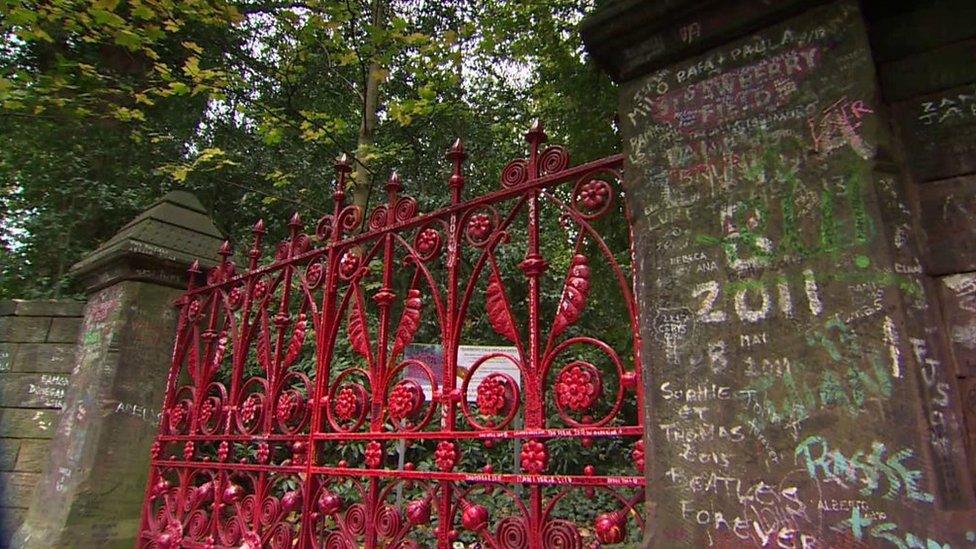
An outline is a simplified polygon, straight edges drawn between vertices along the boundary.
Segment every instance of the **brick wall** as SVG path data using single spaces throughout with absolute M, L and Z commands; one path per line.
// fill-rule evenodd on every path
M 50 443 L 64 399 L 75 359 L 76 343 L 82 320 L 83 301 L 0 301 L 0 522 L 0 538 L 4 539 L 18 527 L 25 513 L 47 457 Z

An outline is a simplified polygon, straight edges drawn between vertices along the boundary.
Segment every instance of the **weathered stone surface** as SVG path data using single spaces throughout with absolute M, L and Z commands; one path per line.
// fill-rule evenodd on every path
M 938 48 L 947 44 L 964 40 L 976 35 L 976 6 L 969 0 L 940 0 L 936 2 L 920 2 L 894 3 L 884 0 L 866 2 L 872 21 L 870 27 L 871 31 L 872 53 L 876 60 L 883 62 Z
M 29 408 L 49 408 L 60 409 L 63 404 L 65 394 L 69 384 L 69 376 L 59 374 L 35 374 L 7 373 L 0 375 L 0 407 Z
M 41 473 L 48 458 L 51 447 L 50 440 L 34 439 L 24 439 L 20 441 L 20 448 L 15 468 L 16 471 L 22 472 Z
M 960 379 L 960 394 L 962 395 L 963 413 L 966 420 L 968 437 L 967 441 L 971 454 L 976 453 L 976 376 Z M 976 460 L 970 460 L 969 466 L 970 474 L 976 476 Z
M 0 343 L 0 452 L 0 471 L 7 473 L 0 480 L 0 491 L 5 493 L 0 499 L 0 546 L 6 546 L 12 535 L 11 529 L 17 526 L 25 513 L 42 468 L 48 457 L 48 439 L 53 435 L 58 412 L 69 384 L 69 375 L 75 354 L 75 346 L 82 303 L 74 300 L 44 301 L 7 300 L 0 302 L 0 329 L 6 338 L 18 343 Z M 70 343 L 49 343 L 44 340 L 67 340 L 71 331 Z
M 18 344 L 0 343 L 0 373 L 11 371 L 13 368 L 13 357 L 17 350 Z
M 90 293 L 124 280 L 138 280 L 163 284 L 177 288 L 185 287 L 185 268 L 198 258 L 205 268 L 216 264 L 218 249 L 224 238 L 195 196 L 184 191 L 172 191 L 152 205 L 91 254 L 72 267 L 72 271 L 84 284 Z
M 70 317 L 80 317 L 84 306 L 84 302 L 75 300 L 25 300 L 15 299 L 3 301 L 0 305 L 0 316 L 10 315 L 25 316 Z
M 13 532 L 20 524 L 26 511 L 24 508 L 8 508 L 0 507 L 0 535 L 4 540 L 9 539 Z
M 76 342 L 82 321 L 82 318 L 52 318 L 51 323 L 50 330 L 47 337 L 47 342 L 52 343 L 71 343 Z
M 19 372 L 69 373 L 73 367 L 76 355 L 76 345 L 72 343 L 61 344 L 51 343 L 34 344 L 29 342 L 21 344 L 11 345 L 6 350 L 0 344 L 0 372 L 8 371 Z M 3 354 L 6 351 L 8 369 L 3 368 Z
M 0 437 L 37 438 L 50 438 L 54 431 L 58 415 L 57 410 L 41 409 L 30 409 L 6 408 L 0 410 Z
M 976 270 L 976 175 L 922 184 L 918 188 L 920 224 L 925 233 L 927 254 L 926 271 L 933 275 L 964 272 Z
M 588 51 L 616 81 L 626 81 L 673 60 L 694 55 L 727 41 L 753 31 L 768 23 L 816 2 L 808 0 L 783 0 L 761 4 L 726 0 L 693 1 L 689 0 L 666 0 L 650 2 L 643 0 L 626 0 L 613 3 L 589 16 L 582 24 L 581 29 Z
M 857 4 L 840 1 L 639 78 L 622 87 L 620 116 L 628 166 L 625 183 L 633 217 L 642 326 L 649 413 L 648 544 L 655 547 L 768 546 L 780 538 L 797 547 L 848 546 L 854 541 L 872 546 L 888 541 L 961 544 L 966 534 L 963 524 L 936 509 L 967 509 L 973 505 L 954 378 L 937 331 L 934 287 L 923 274 L 903 183 L 888 159 L 894 157 L 863 22 Z M 885 466 L 897 467 L 903 476 L 882 474 Z
M 879 71 L 883 91 L 886 101 L 901 101 L 917 95 L 928 94 L 976 81 L 976 39 L 970 39 L 881 65 Z
M 8 316 L 6 317 L 0 317 L 0 341 L 7 342 L 42 342 L 46 340 L 49 327 L 51 323 L 51 318 L 43 317 L 28 317 Z
M 914 176 L 920 181 L 928 181 L 976 172 L 976 84 L 968 84 L 963 86 L 898 103 L 894 107 L 909 166 Z
M 33 490 L 37 484 L 39 479 L 39 475 L 35 473 L 9 472 L 0 472 L 0 507 L 27 507 Z
M 50 454 L 44 465 L 45 472 L 23 526 L 18 533 L 14 545 L 32 547 L 65 546 L 79 547 L 132 546 L 136 534 L 148 467 L 149 451 L 157 426 L 154 417 L 139 417 L 126 410 L 157 408 L 162 399 L 176 317 L 172 301 L 180 292 L 164 286 L 134 281 L 125 281 L 103 289 L 92 296 L 86 308 L 77 365 L 65 403 L 64 412 L 56 426 Z
M 976 272 L 969 272 L 940 277 L 940 297 L 945 324 L 947 329 L 953 356 L 957 368 L 956 375 L 976 378 Z M 976 400 L 967 403 L 976 405 Z
M 0 438 L 0 471 L 10 471 L 14 470 L 18 458 L 18 454 L 21 444 L 21 440 L 14 438 Z

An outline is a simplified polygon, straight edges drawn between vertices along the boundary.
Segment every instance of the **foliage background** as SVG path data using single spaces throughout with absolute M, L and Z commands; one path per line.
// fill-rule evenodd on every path
M 551 141 L 570 147 L 576 163 L 618 150 L 613 85 L 586 59 L 578 33 L 579 20 L 596 6 L 589 0 L 563 0 L 534 3 L 511 0 L 380 1 L 339 0 L 0 0 L 0 216 L 0 297 L 34 298 L 73 295 L 69 267 L 165 192 L 175 187 L 191 190 L 211 209 L 218 225 L 235 243 L 247 238 L 249 225 L 262 216 L 273 230 L 285 231 L 285 221 L 296 209 L 309 225 L 329 209 L 333 159 L 344 151 L 356 158 L 359 171 L 354 191 L 358 201 L 368 201 L 395 168 L 426 211 L 447 203 L 445 152 L 456 137 L 462 137 L 469 153 L 467 196 L 497 188 L 498 173 L 507 161 L 524 153 L 522 134 L 534 118 L 544 119 Z M 375 89 L 378 100 L 371 106 L 367 96 Z M 284 235 L 269 234 L 269 243 Z

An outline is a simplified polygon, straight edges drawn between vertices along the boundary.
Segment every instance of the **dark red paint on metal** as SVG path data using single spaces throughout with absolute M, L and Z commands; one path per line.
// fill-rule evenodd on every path
M 200 266 L 190 266 L 188 290 L 178 302 L 180 315 L 172 365 L 145 498 L 139 543 L 145 547 L 420 547 L 414 536 L 422 530 L 441 548 L 450 547 L 462 530 L 474 532 L 485 547 L 583 547 L 582 527 L 604 544 L 625 540 L 628 527 L 644 528 L 639 503 L 643 500 L 642 385 L 637 371 L 639 343 L 631 270 L 621 268 L 592 222 L 616 211 L 622 161 L 620 154 L 572 168 L 561 146 L 541 147 L 547 136 L 538 122 L 526 134 L 531 154 L 505 166 L 499 191 L 462 201 L 464 152 L 459 140 L 446 155 L 452 166 L 449 207 L 421 216 L 415 199 L 400 195 L 403 186 L 395 172 L 386 183 L 386 202 L 368 214 L 345 202 L 344 190 L 351 167 L 345 158 L 338 159 L 333 213 L 320 220 L 313 235 L 304 234 L 297 213 L 288 223 L 288 237 L 276 247 L 273 262 L 260 266 L 266 226 L 256 222 L 246 270 L 237 271 L 228 243 L 219 250 L 222 259 L 199 288 Z M 593 260 L 607 262 L 617 282 L 633 335 L 627 361 L 599 337 L 566 334 L 586 309 Z M 584 448 L 607 438 L 621 438 L 636 465 L 629 476 L 604 476 L 590 463 L 574 476 L 548 473 L 551 440 L 578 439 Z M 553 321 L 546 326 L 541 303 L 543 279 L 549 265 L 540 247 L 542 207 L 555 208 L 572 231 L 573 254 Z M 489 326 L 518 350 L 515 354 L 495 353 L 460 373 L 456 353 L 472 298 L 483 287 Z M 514 314 L 496 252 L 524 214 L 527 252 L 518 266 L 528 283 L 525 324 Z M 495 473 L 491 463 L 464 471 L 462 439 L 484 443 L 520 439 L 519 474 Z M 608 490 L 613 504 L 585 526 L 556 516 L 556 506 L 570 491 Z M 427 315 L 436 321 L 445 362 L 440 380 L 431 365 L 402 357 Z M 431 441 L 434 470 L 418 471 L 412 462 L 400 469 L 385 467 L 387 452 L 398 442 Z M 510 375 L 499 372 L 477 380 L 475 410 L 465 397 L 476 371 L 489 357 L 508 360 L 520 371 L 521 387 Z M 619 379 L 608 385 L 605 372 L 572 353 L 576 346 L 588 346 L 604 353 Z M 519 512 L 500 517 L 478 499 L 495 491 L 509 495 Z M 355 443 L 365 446 L 352 462 L 326 459 L 325 450 Z M 314 338 L 314 373 L 295 368 L 311 332 Z M 621 413 L 627 391 L 636 393 L 636 424 L 625 425 Z M 411 272 L 409 289 L 402 296 L 395 292 L 396 273 Z M 416 380 L 403 377 L 410 366 L 432 387 L 430 399 Z M 393 495 L 404 486 L 424 494 L 406 502 Z M 461 253 L 466 248 L 478 258 L 462 270 Z M 344 330 L 352 356 L 341 356 L 339 338 Z M 602 417 L 584 416 L 601 400 L 606 404 Z M 558 412 L 547 420 L 547 395 Z M 587 242 L 598 250 L 598 258 L 585 255 Z M 363 284 L 379 268 L 379 284 Z

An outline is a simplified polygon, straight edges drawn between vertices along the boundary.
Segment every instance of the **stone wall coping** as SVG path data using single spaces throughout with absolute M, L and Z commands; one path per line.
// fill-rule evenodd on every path
M 84 301 L 71 299 L 45 300 L 33 300 L 9 299 L 0 301 L 0 316 L 31 316 L 54 317 L 79 317 L 83 315 Z
M 587 51 L 601 68 L 616 82 L 625 82 L 663 67 L 676 60 L 690 57 L 796 14 L 803 10 L 826 2 L 822 0 L 778 0 L 774 2 L 746 2 L 739 0 L 619 0 L 597 10 L 583 20 L 580 29 Z
M 204 269 L 215 266 L 219 258 L 217 252 L 224 238 L 195 196 L 185 191 L 171 191 L 127 224 L 114 236 L 72 267 L 72 274 L 78 278 L 89 294 L 122 280 L 140 280 L 175 287 L 185 287 L 186 268 L 198 259 Z

